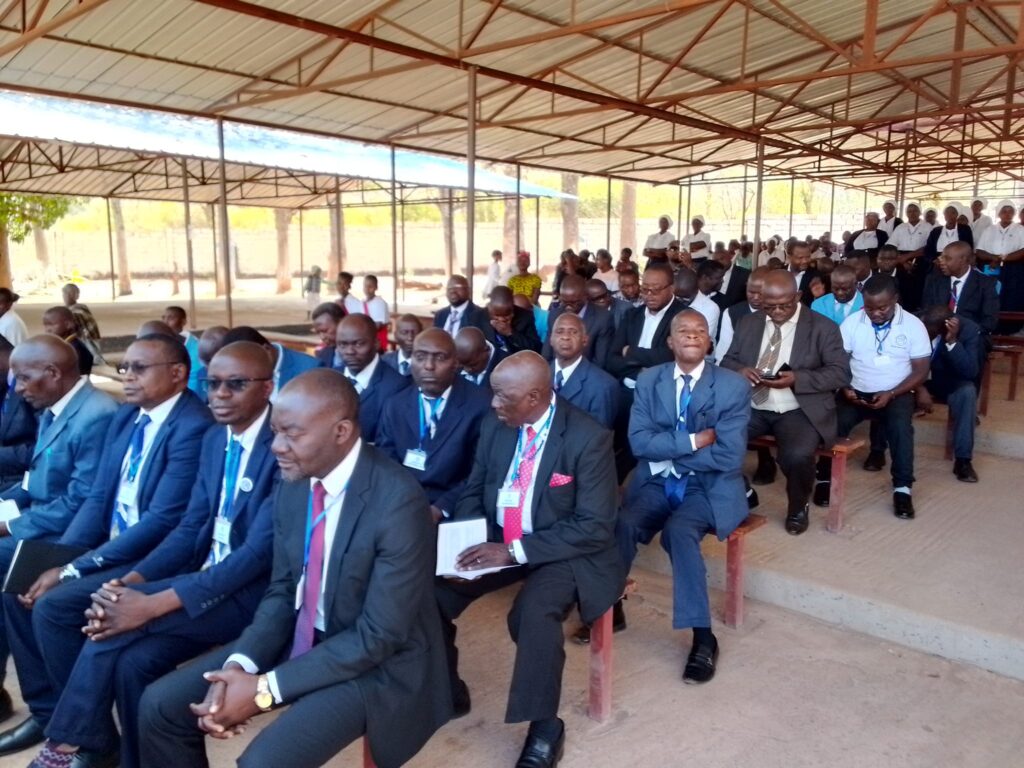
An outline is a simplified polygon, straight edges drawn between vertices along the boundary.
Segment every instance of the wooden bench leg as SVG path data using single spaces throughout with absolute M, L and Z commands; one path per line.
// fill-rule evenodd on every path
M 591 626 L 589 685 L 589 701 L 588 716 L 594 720 L 602 723 L 611 715 L 612 701 L 613 658 L 612 647 L 613 623 L 613 611 L 610 609 Z
M 726 579 L 725 625 L 733 628 L 737 628 L 742 625 L 744 617 L 744 572 L 745 550 L 744 537 L 731 537 L 727 540 Z
M 1010 359 L 1010 377 L 1008 393 L 1008 400 L 1012 402 L 1016 400 L 1017 390 L 1017 382 L 1021 354 L 1013 354 Z
M 364 736 L 362 740 L 363 752 L 363 768 L 377 768 L 371 754 L 368 739 Z
M 832 533 L 837 533 L 842 529 L 845 498 L 845 492 L 847 460 L 848 453 L 834 453 L 832 459 L 830 493 L 830 500 L 827 519 L 827 530 Z
M 947 416 L 945 432 L 945 460 L 949 461 L 953 459 L 953 448 L 954 424 L 952 416 L 950 411 Z
M 992 359 L 990 354 L 985 360 L 982 373 L 979 411 L 982 416 L 988 416 L 990 392 Z

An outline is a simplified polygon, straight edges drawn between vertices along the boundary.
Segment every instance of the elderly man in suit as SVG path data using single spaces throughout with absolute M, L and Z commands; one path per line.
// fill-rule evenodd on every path
M 549 312 L 549 336 L 545 341 L 542 353 L 546 360 L 553 360 L 555 356 L 552 348 L 551 339 L 555 322 L 564 314 L 573 314 L 580 318 L 585 326 L 587 342 L 584 352 L 585 357 L 600 368 L 605 366 L 612 343 L 614 331 L 614 322 L 612 314 L 606 309 L 589 302 L 586 287 L 586 280 L 578 275 L 567 275 L 561 283 L 558 306 Z
M 410 380 L 382 362 L 378 353 L 376 324 L 368 315 L 354 314 L 348 316 L 339 324 L 337 332 L 337 351 L 345 365 L 341 373 L 355 388 L 360 398 L 360 428 L 362 438 L 372 443 L 376 441 L 378 428 L 384 404 L 393 396 L 409 386 Z
M 442 329 L 454 337 L 460 330 L 470 327 L 481 327 L 488 322 L 487 310 L 474 304 L 470 298 L 470 290 L 468 281 L 463 275 L 453 275 L 448 281 L 446 288 L 446 295 L 449 305 L 435 313 L 433 322 L 434 327 Z
M 488 340 L 480 329 L 475 327 L 467 327 L 459 331 L 455 337 L 456 355 L 462 377 L 474 385 L 489 388 L 490 376 L 497 364 L 508 355 L 498 349 Z
M 337 326 L 345 316 L 345 311 L 340 305 L 334 302 L 325 302 L 316 306 L 311 312 L 311 321 L 313 329 L 322 342 L 322 347 L 315 351 L 315 356 L 319 367 L 334 368 L 340 368 L 344 365 L 337 356 L 336 345 Z
M 15 751 L 39 742 L 84 639 L 81 615 L 91 604 L 91 594 L 107 580 L 121 576 L 159 544 L 178 525 L 184 512 L 197 474 L 201 438 L 212 420 L 208 407 L 188 388 L 190 358 L 177 336 L 148 335 L 131 343 L 119 368 L 124 378 L 125 404 L 118 409 L 102 438 L 103 455 L 89 474 L 90 492 L 77 508 L 69 510 L 70 521 L 59 542 L 89 550 L 64 567 L 45 570 L 23 596 L 3 595 L 4 617 L 24 699 L 32 714 L 23 724 L 0 735 L 0 752 Z M 43 624 L 47 635 L 61 651 L 43 657 L 32 629 Z
M 238 759 L 239 766 L 310 768 L 320 765 L 365 733 L 376 765 L 394 768 L 407 762 L 452 714 L 438 614 L 430 599 L 434 566 L 434 537 L 426 496 L 411 475 L 359 437 L 359 396 L 345 378 L 327 369 L 302 374 L 281 392 L 271 417 L 275 435 L 272 445 L 283 479 L 273 507 L 274 555 L 271 582 L 249 626 L 236 641 L 161 679 L 146 690 L 140 706 L 141 764 L 182 768 L 208 765 L 203 736 L 225 738 L 241 730 L 250 719 L 270 710 L 284 708 L 279 717 L 263 728 Z
M 761 310 L 744 318 L 737 329 L 730 348 L 721 366 L 739 372 L 752 386 L 748 439 L 770 434 L 777 438 L 778 461 L 787 480 L 787 514 L 784 528 L 793 535 L 804 533 L 809 525 L 809 502 L 814 488 L 816 452 L 820 443 L 830 447 L 836 439 L 835 391 L 849 385 L 851 375 L 838 324 L 802 305 L 794 273 L 777 270 L 765 276 Z M 774 477 L 774 461 L 768 474 Z
M 485 388 L 475 386 L 457 374 L 458 366 L 454 340 L 442 329 L 430 328 L 418 335 L 414 342 L 411 359 L 413 384 L 385 402 L 381 416 L 376 445 L 384 453 L 407 468 L 426 492 L 435 522 L 450 515 L 462 491 L 471 467 L 466 458 L 476 445 L 482 419 L 489 412 L 490 395 Z
M 17 504 L 20 515 L 0 524 L 0 569 L 6 574 L 19 541 L 25 539 L 55 539 L 63 533 L 88 494 L 100 461 L 107 426 L 117 407 L 113 399 L 96 389 L 79 373 L 76 353 L 70 345 L 53 336 L 37 336 L 22 342 L 10 356 L 10 376 L 13 383 L 4 402 L 4 426 L 15 431 L 7 419 L 13 419 L 24 409 L 33 409 L 41 414 L 37 437 L 32 440 L 25 460 L 23 477 L 2 493 L 2 497 Z M 0 749 L 5 753 L 17 751 L 39 740 L 35 727 L 23 724 L 0 735 Z M 0 614 L 0 684 L 5 676 L 9 651 L 6 627 Z M 7 719 L 13 712 L 9 695 L 0 688 L 0 719 Z M 35 416 L 22 412 L 20 429 L 26 431 L 35 423 Z
M 996 279 L 977 270 L 972 267 L 972 248 L 968 243 L 958 242 L 946 246 L 938 258 L 939 273 L 931 272 L 925 282 L 922 306 L 946 305 L 957 316 L 971 320 L 978 325 L 983 334 L 992 334 L 998 325 L 999 297 Z
M 439 580 L 435 591 L 444 626 L 452 692 L 457 716 L 470 712 L 469 689 L 459 676 L 455 620 L 477 597 L 517 582 L 523 582 L 507 620 L 517 651 L 505 718 L 507 723 L 531 722 L 517 767 L 549 768 L 559 762 L 564 744 L 564 723 L 558 718 L 564 657 L 563 620 L 577 603 L 584 621 L 591 622 L 603 615 L 622 593 L 625 575 L 613 539 L 616 487 L 608 467 L 612 459 L 611 435 L 591 418 L 553 393 L 549 368 L 541 356 L 524 351 L 500 363 L 492 378 L 494 415 L 485 419 L 467 487 L 455 510 L 455 519 L 484 516 L 488 521 L 489 539 L 460 553 L 456 566 L 472 579 L 474 570 L 501 566 L 505 569 L 473 580 Z
M 118 763 L 117 733 L 111 713 L 116 702 L 121 729 L 120 768 L 139 768 L 137 707 L 146 686 L 190 658 L 237 637 L 249 623 L 268 583 L 272 553 L 271 495 L 278 473 L 271 442 L 269 397 L 273 389 L 271 364 L 263 348 L 248 342 L 236 342 L 217 353 L 209 367 L 206 385 L 215 421 L 203 437 L 198 477 L 181 523 L 145 558 L 120 577 L 108 580 L 95 592 L 84 631 L 91 640 L 82 647 L 47 728 L 48 741 L 33 765 L 52 766 L 76 751 L 88 765 L 112 765 Z M 67 651 L 43 620 L 33 628 L 44 659 Z
M 396 333 L 397 349 L 384 353 L 381 358 L 384 363 L 391 367 L 404 377 L 409 377 L 411 373 L 411 364 L 414 340 L 423 329 L 421 321 L 413 314 L 403 314 L 396 323 Z
M 635 557 L 638 543 L 648 544 L 660 531 L 662 547 L 668 552 L 672 565 L 674 598 L 673 629 L 693 629 L 693 643 L 682 674 L 685 683 L 705 683 L 714 677 L 719 648 L 712 630 L 704 563 L 700 548 L 701 539 L 711 531 L 724 541 L 748 515 L 742 472 L 750 413 L 750 384 L 737 373 L 716 367 L 705 360 L 712 344 L 705 316 L 693 310 L 686 310 L 673 317 L 668 345 L 675 359 L 640 374 L 630 421 L 630 439 L 638 464 L 619 515 L 616 531 L 620 551 L 628 569 Z
M 16 483 L 20 483 L 25 472 L 30 467 L 38 426 L 35 412 L 17 392 L 13 375 L 10 370 L 10 357 L 14 347 L 8 340 L 0 335 L 0 401 L 0 487 L 5 489 Z
M 506 354 L 529 350 L 539 352 L 543 347 L 537 332 L 533 312 L 515 305 L 512 292 L 508 287 L 498 286 L 492 290 L 486 317 L 478 318 L 477 325 L 491 344 Z
M 618 405 L 618 384 L 615 378 L 588 360 L 584 354 L 588 339 L 586 327 L 577 314 L 565 313 L 554 322 L 550 342 L 554 357 L 551 364 L 554 392 L 589 414 L 608 429 L 613 429 Z

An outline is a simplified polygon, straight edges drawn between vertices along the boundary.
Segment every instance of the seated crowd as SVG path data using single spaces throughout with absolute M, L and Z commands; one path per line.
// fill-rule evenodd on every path
M 474 304 L 466 277 L 448 279 L 445 306 L 427 323 L 408 313 L 391 323 L 370 275 L 362 302 L 349 294 L 353 276 L 341 273 L 338 300 L 311 307 L 312 328 L 324 344 L 311 356 L 272 342 L 253 327 L 213 327 L 193 336 L 179 306 L 144 324 L 118 367 L 125 391 L 121 405 L 89 383 L 90 362 L 101 364 L 98 327 L 72 285 L 44 318 L 45 334 L 0 341 L 0 369 L 8 381 L 0 417 L 0 497 L 17 506 L 0 524 L 0 565 L 9 569 L 23 540 L 61 544 L 69 557 L 41 574 L 20 594 L 4 594 L 0 614 L 0 670 L 12 656 L 29 717 L 0 734 L 0 756 L 42 745 L 30 766 L 206 766 L 206 738 L 228 739 L 280 708 L 237 758 L 240 766 L 319 766 L 361 736 L 380 768 L 403 765 L 449 720 L 471 711 L 471 683 L 460 670 L 457 639 L 464 609 L 486 593 L 519 584 L 507 621 L 516 650 L 504 721 L 528 724 L 517 768 L 555 766 L 562 757 L 566 728 L 559 715 L 565 658 L 563 624 L 577 609 L 582 622 L 572 638 L 586 644 L 590 625 L 611 609 L 616 630 L 626 629 L 623 589 L 639 547 L 659 538 L 672 563 L 673 628 L 693 635 L 681 672 L 684 683 L 708 683 L 719 661 L 700 545 L 706 535 L 725 540 L 759 502 L 753 488 L 785 476 L 785 531 L 799 536 L 810 526 L 810 506 L 830 504 L 829 467 L 815 456 L 864 420 L 872 421 L 871 469 L 890 452 L 895 517 L 914 518 L 914 415 L 948 402 L 954 427 L 954 475 L 963 482 L 978 482 L 972 459 L 979 379 L 999 310 L 1021 300 L 1024 232 L 1008 202 L 974 245 L 955 208 L 931 231 L 911 204 L 905 223 L 870 214 L 836 265 L 830 240 L 768 242 L 764 264 L 740 261 L 757 248 L 712 243 L 700 216 L 680 241 L 666 215 L 645 245 L 642 274 L 629 253 L 563 254 L 549 309 L 538 307 L 543 283 L 520 252 L 515 275 L 502 275 L 497 251 L 485 307 Z M 488 536 L 457 555 L 458 578 L 435 576 L 437 525 L 483 518 Z M 743 474 L 748 441 L 774 435 L 778 456 L 761 450 L 754 474 Z M 2 693 L 0 718 L 14 715 L 10 695 Z M 17 296 L 0 293 L 0 309 L 10 313 Z

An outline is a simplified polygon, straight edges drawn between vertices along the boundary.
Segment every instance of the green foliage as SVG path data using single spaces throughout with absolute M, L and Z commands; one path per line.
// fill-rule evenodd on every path
M 35 229 L 48 229 L 80 204 L 77 198 L 67 197 L 27 195 L 0 193 L 0 224 L 7 232 L 10 239 L 19 244 Z

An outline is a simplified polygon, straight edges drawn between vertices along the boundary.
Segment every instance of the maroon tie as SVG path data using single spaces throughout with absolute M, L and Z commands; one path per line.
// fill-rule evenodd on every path
M 302 604 L 298 612 L 292 649 L 291 659 L 301 655 L 312 648 L 314 636 L 317 610 L 321 589 L 324 555 L 324 533 L 326 526 L 324 511 L 326 491 L 322 483 L 318 480 L 312 487 L 312 516 L 313 526 L 310 538 L 307 559 L 305 566 L 305 577 Z

